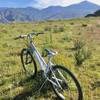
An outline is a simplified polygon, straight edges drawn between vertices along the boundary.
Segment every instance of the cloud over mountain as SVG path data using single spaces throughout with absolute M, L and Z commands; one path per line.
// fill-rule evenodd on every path
M 33 4 L 33 7 L 40 8 L 45 8 L 49 6 L 66 6 L 76 3 L 78 3 L 85 0 L 35 0 L 36 2 L 37 3 Z

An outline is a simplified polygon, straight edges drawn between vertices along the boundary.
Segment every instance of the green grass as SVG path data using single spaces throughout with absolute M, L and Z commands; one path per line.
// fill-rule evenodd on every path
M 27 99 L 33 98 L 31 99 L 34 100 L 43 100 L 48 99 L 46 100 L 51 100 L 55 99 L 55 96 L 53 92 L 50 87 L 48 88 L 47 88 L 49 84 L 45 84 L 47 85 L 42 89 L 40 95 L 36 93 L 39 88 L 41 85 L 42 81 L 40 76 L 38 75 L 34 80 L 30 80 L 25 77 L 20 60 L 20 52 L 23 47 L 25 47 L 24 41 L 22 40 L 16 40 L 16 42 L 13 38 L 20 34 L 26 34 L 35 31 L 40 32 L 44 32 L 45 34 L 39 36 L 34 39 L 35 43 L 42 54 L 42 51 L 45 46 L 46 47 L 58 51 L 58 55 L 54 57 L 53 61 L 56 63 L 63 65 L 69 68 L 77 77 L 81 84 L 83 90 L 84 96 L 84 100 L 100 100 L 100 26 L 100 19 L 99 17 L 97 18 L 88 18 L 78 19 L 66 20 L 50 21 L 42 22 L 22 23 L 21 23 L 0 24 L 0 100 L 8 99 L 12 99 L 19 95 L 20 94 L 27 94 Z M 75 62 L 74 53 L 75 53 L 74 46 L 74 42 L 79 39 L 85 41 L 86 45 L 84 46 L 87 48 L 91 51 L 92 55 L 91 55 L 90 59 L 85 60 L 83 64 L 80 66 L 76 66 Z M 47 30 L 48 27 L 54 28 L 57 31 L 48 30 L 50 29 Z M 63 28 L 63 31 L 59 29 L 59 28 Z

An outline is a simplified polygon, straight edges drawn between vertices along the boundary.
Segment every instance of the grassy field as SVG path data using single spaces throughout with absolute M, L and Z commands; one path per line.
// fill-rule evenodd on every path
M 66 20 L 50 21 L 42 22 L 22 23 L 21 23 L 0 24 L 0 100 L 14 100 L 12 99 L 21 100 L 31 100 L 29 99 L 36 100 L 54 100 L 55 96 L 52 90 L 48 88 L 48 82 L 46 85 L 39 94 L 38 90 L 41 85 L 43 80 L 41 79 L 39 75 L 33 80 L 26 77 L 23 71 L 20 59 L 20 53 L 21 49 L 25 47 L 24 41 L 22 40 L 14 40 L 13 38 L 18 35 L 21 34 L 26 34 L 35 31 L 40 32 L 44 32 L 45 34 L 35 37 L 34 41 L 41 53 L 43 53 L 43 48 L 47 47 L 48 48 L 58 51 L 59 54 L 53 58 L 55 63 L 57 63 L 65 66 L 71 70 L 77 77 L 81 84 L 83 90 L 84 96 L 84 100 L 100 100 L 100 19 L 99 17 L 97 18 L 90 18 L 76 19 Z M 81 41 L 80 45 L 84 42 L 85 45 L 82 47 L 89 56 L 83 61 L 82 60 L 82 64 L 77 64 L 77 59 L 75 59 L 75 54 L 77 51 L 77 49 L 75 49 L 75 44 L 77 41 Z M 80 58 L 81 60 L 81 56 L 77 56 Z

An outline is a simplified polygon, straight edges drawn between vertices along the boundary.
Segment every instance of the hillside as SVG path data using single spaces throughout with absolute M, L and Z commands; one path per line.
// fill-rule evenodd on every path
M 87 1 L 84 1 L 77 4 L 74 4 L 66 7 L 56 6 L 51 6 L 47 8 L 39 10 L 39 9 L 34 8 L 30 7 L 24 8 L 0 8 L 0 22 L 3 23 L 16 21 L 17 22 L 28 22 L 35 21 L 50 20 L 60 19 L 73 18 L 77 18 L 86 16 L 86 15 L 94 12 L 99 9 L 100 9 L 100 6 L 97 5 Z
M 46 83 L 46 85 L 39 94 L 38 90 L 41 85 L 43 80 L 41 78 L 39 73 L 35 79 L 30 79 L 26 77 L 24 72 L 23 71 L 22 66 L 20 60 L 20 52 L 22 48 L 26 48 L 23 40 L 14 40 L 14 36 L 15 37 L 20 34 L 26 34 L 35 31 L 41 32 L 41 31 L 45 33 L 34 38 L 35 43 L 42 54 L 42 52 L 44 47 L 58 51 L 58 55 L 53 58 L 53 61 L 58 64 L 64 65 L 74 73 L 80 82 L 84 95 L 84 100 L 100 100 L 100 19 L 99 17 L 97 18 L 85 18 L 81 19 L 50 21 L 40 22 L 22 23 L 18 23 L 0 24 L 0 100 L 31 100 L 29 99 L 36 100 L 57 100 L 55 97 L 54 93 L 51 89 Z M 83 64 L 78 66 L 76 65 L 75 54 L 76 50 L 75 48 L 75 44 L 78 40 L 82 41 L 85 43 L 84 50 L 89 51 L 88 53 L 88 57 L 91 53 L 91 56 L 83 62 Z M 81 59 L 81 57 L 79 54 L 79 58 Z M 39 72 L 39 68 L 38 67 L 38 72 Z
M 100 10 L 98 10 L 92 14 L 89 14 L 85 16 L 87 17 L 99 17 L 100 15 Z

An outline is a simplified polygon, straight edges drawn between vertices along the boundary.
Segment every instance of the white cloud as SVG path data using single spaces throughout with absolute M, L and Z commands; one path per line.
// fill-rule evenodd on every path
M 89 1 L 97 4 L 100 5 L 100 0 L 87 0 Z
M 60 6 L 58 5 L 62 6 L 66 6 L 77 3 L 84 1 L 85 0 L 36 0 L 37 3 L 32 5 L 37 8 L 45 8 L 49 6 Z M 93 2 L 99 4 L 100 4 L 100 0 L 89 0 L 87 1 Z
M 76 3 L 81 1 L 85 1 L 83 0 L 35 0 L 38 2 L 32 6 L 39 8 L 44 8 L 50 6 L 58 6 L 56 5 L 64 6 L 71 5 L 69 4 Z

